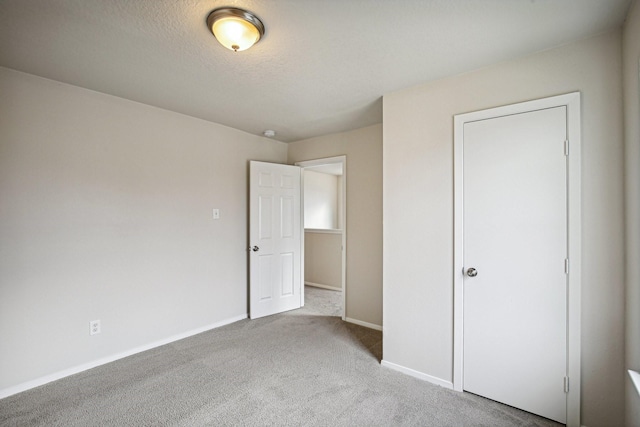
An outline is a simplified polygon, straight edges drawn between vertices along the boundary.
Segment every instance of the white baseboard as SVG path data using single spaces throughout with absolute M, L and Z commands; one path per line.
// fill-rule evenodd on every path
M 382 331 L 382 326 L 362 321 L 359 320 L 346 317 L 344 320 L 347 322 L 355 324 L 372 329 L 380 331 Z
M 312 282 L 305 281 L 304 283 L 306 286 L 310 286 L 320 288 L 341 292 L 343 290 L 339 287 L 336 287 L 328 285 L 320 284 Z
M 0 399 L 34 388 L 65 377 L 82 372 L 95 367 L 102 365 L 148 350 L 180 340 L 191 336 L 227 325 L 248 318 L 247 314 L 246 314 L 223 320 L 219 322 L 195 329 L 144 345 L 119 353 L 73 367 L 48 375 L 7 388 L 0 390 Z
M 382 360 L 381 365 L 388 368 L 408 375 L 440 386 L 449 389 L 453 390 L 453 383 L 449 381 L 446 381 L 412 369 L 390 362 Z

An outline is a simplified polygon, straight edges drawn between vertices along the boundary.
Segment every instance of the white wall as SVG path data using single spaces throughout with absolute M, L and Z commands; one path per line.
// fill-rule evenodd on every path
M 286 163 L 286 145 L 198 119 L 2 68 L 0 68 L 0 361 L 0 393 L 17 389 L 21 384 L 184 333 L 247 315 L 247 172 L 249 159 Z M 89 320 L 102 320 L 102 334 L 89 337 Z M 221 209 L 221 220 L 212 221 L 212 207 Z
M 356 320 L 378 326 L 382 325 L 382 125 L 374 125 L 361 129 L 290 143 L 288 149 L 288 162 L 293 163 L 300 161 L 346 155 L 346 176 L 347 188 L 346 205 L 347 239 L 346 268 L 347 272 L 346 285 L 346 318 Z
M 342 232 L 331 233 L 312 231 L 305 231 L 305 257 L 304 261 L 305 265 L 304 277 L 305 283 L 322 287 L 332 288 L 339 291 L 342 287 Z
M 640 372 L 640 208 L 640 91 L 639 82 L 640 66 L 640 3 L 635 1 L 627 17 L 623 34 L 623 78 L 625 123 L 625 150 L 626 240 L 626 367 Z M 640 398 L 627 376 L 626 383 L 626 425 L 640 427 Z
M 383 165 L 384 181 L 384 327 L 383 356 L 385 360 L 446 382 L 452 382 L 453 327 L 453 115 L 575 91 L 582 92 L 582 210 L 583 214 L 582 253 L 582 423 L 590 427 L 622 425 L 624 409 L 624 231 L 622 103 L 621 82 L 621 33 L 616 31 L 519 59 L 392 93 L 384 97 Z
M 304 227 L 315 229 L 339 229 L 338 212 L 339 207 L 338 198 L 339 194 L 338 187 L 339 183 L 338 176 L 334 175 L 306 170 L 304 174 Z

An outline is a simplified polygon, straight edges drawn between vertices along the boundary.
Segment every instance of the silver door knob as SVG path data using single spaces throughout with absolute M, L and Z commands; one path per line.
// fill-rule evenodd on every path
M 259 247 L 258 246 L 254 246 L 251 248 L 249 249 L 252 250 L 254 252 L 255 252 L 259 251 Z
M 476 269 L 474 268 L 470 268 L 468 269 L 467 269 L 466 273 L 469 277 L 473 277 L 477 276 L 478 273 Z

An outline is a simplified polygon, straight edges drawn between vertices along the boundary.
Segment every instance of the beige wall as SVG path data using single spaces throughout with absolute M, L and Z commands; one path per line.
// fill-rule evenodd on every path
M 335 175 L 306 170 L 304 174 L 304 227 L 316 229 L 336 229 L 340 228 L 338 219 L 340 206 L 338 202 L 339 198 L 339 177 Z
M 0 68 L 0 349 L 0 392 L 39 378 L 172 337 L 247 315 L 247 172 L 249 159 L 286 163 L 286 145 L 198 119 L 2 68 Z M 102 334 L 89 337 L 89 320 L 102 321 Z M 212 208 L 220 208 L 221 219 L 212 221 Z
M 616 31 L 516 60 L 393 93 L 384 97 L 383 171 L 384 175 L 384 360 L 448 382 L 452 381 L 453 335 L 453 115 L 575 91 L 582 92 L 582 211 L 583 215 L 582 250 L 582 423 L 588 427 L 622 425 L 624 409 L 624 311 L 623 154 L 620 32 Z
M 347 272 L 346 287 L 346 318 L 375 325 L 382 325 L 382 125 L 375 125 L 366 128 L 290 143 L 288 150 L 288 159 L 290 163 L 342 155 L 346 155 L 347 205 L 347 241 L 346 268 Z
M 640 3 L 635 0 L 625 23 L 623 35 L 623 77 L 625 124 L 625 165 L 626 175 L 625 179 L 626 189 L 626 284 L 627 288 L 626 301 L 626 367 L 640 372 L 640 208 L 640 90 L 639 86 L 640 36 Z M 627 377 L 626 382 L 626 421 L 628 426 L 640 427 L 640 397 Z
M 309 231 L 305 231 L 305 242 L 304 263 L 305 267 L 304 276 L 305 283 L 313 285 L 320 285 L 338 290 L 342 289 L 342 233 L 328 233 Z

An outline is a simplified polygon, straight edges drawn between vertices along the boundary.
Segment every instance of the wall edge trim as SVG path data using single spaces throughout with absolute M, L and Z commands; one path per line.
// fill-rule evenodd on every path
M 248 314 L 241 315 L 222 320 L 218 322 L 194 329 L 143 345 L 118 353 L 72 367 L 25 382 L 0 390 L 0 399 L 8 397 L 46 384 L 114 361 L 136 354 L 177 341 L 248 318 Z
M 372 329 L 379 331 L 382 331 L 382 326 L 367 322 L 347 317 L 344 320 L 349 323 L 353 323 L 354 324 Z
M 303 283 L 307 286 L 308 286 L 325 289 L 335 291 L 342 292 L 342 289 L 339 287 L 311 282 L 310 281 L 306 281 Z
M 382 360 L 381 365 L 382 366 L 402 373 L 413 377 L 448 389 L 453 390 L 453 383 L 421 372 L 384 360 Z

